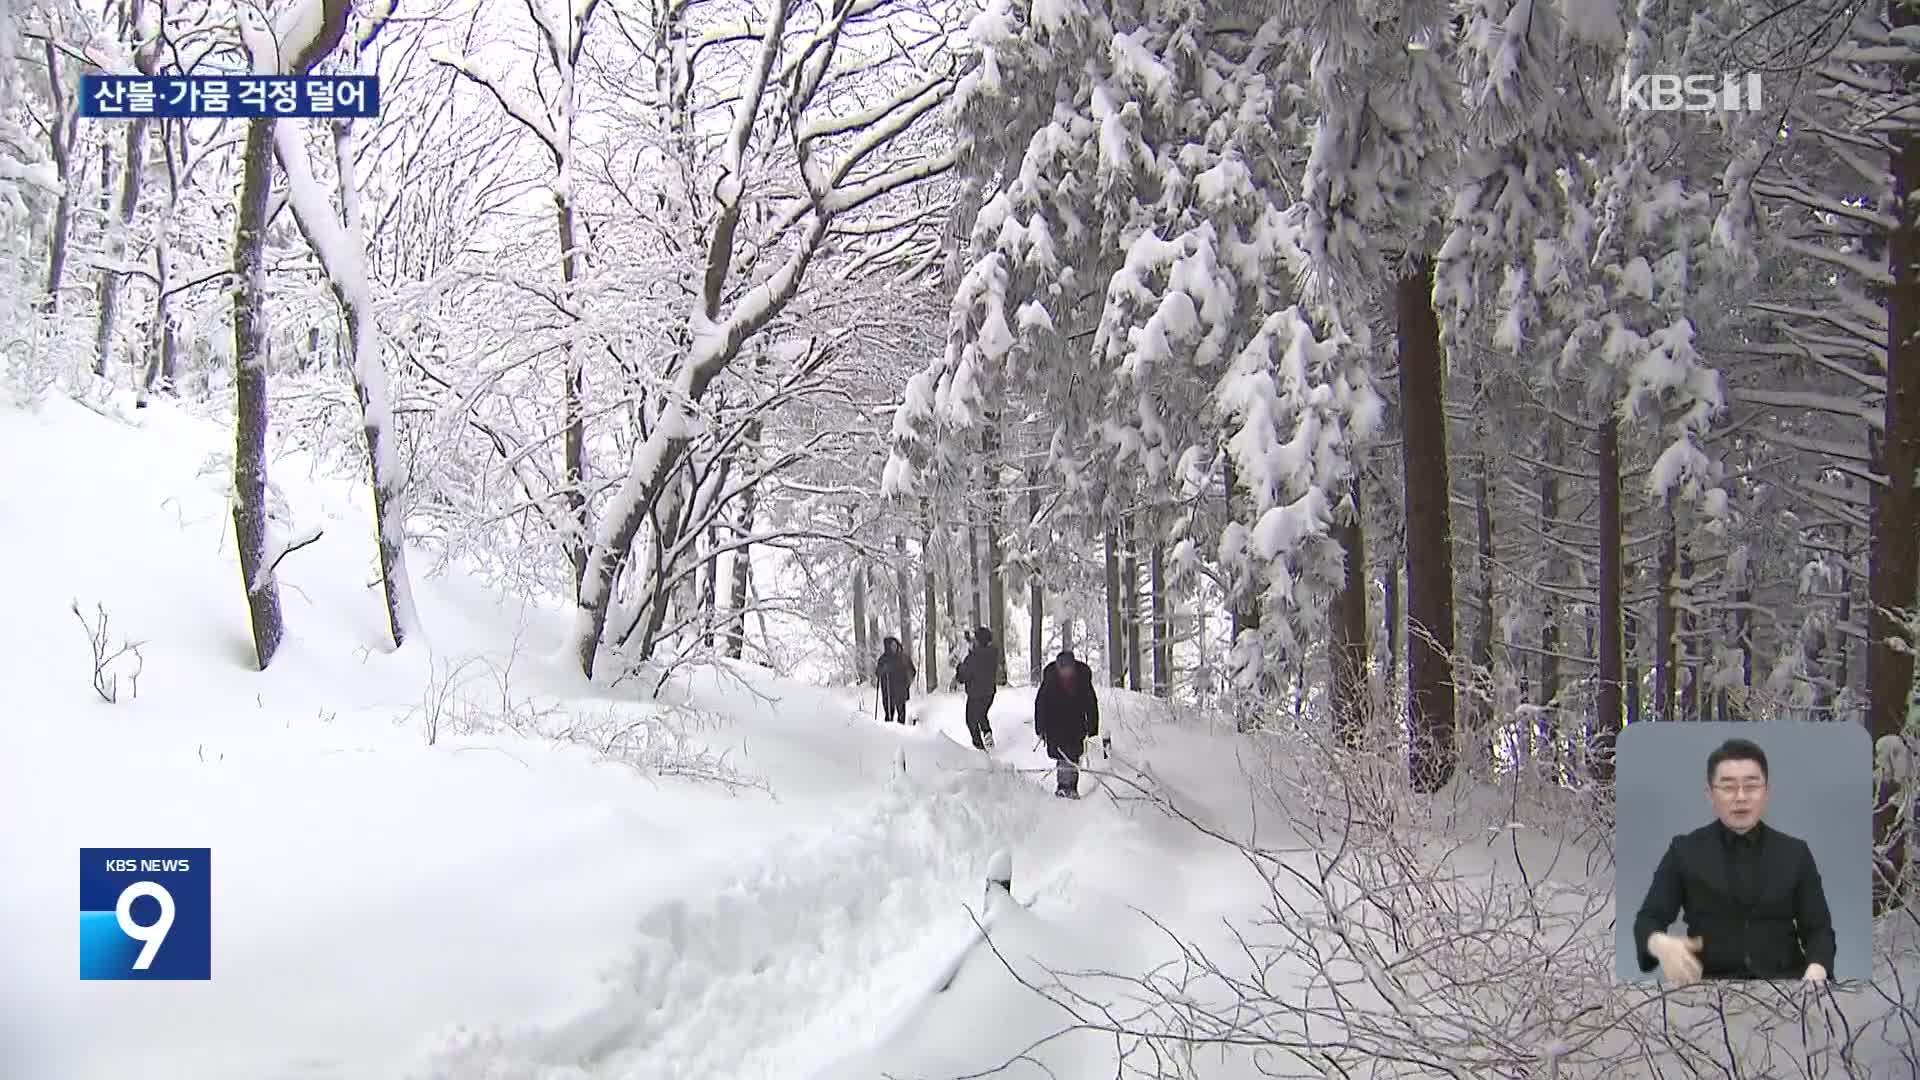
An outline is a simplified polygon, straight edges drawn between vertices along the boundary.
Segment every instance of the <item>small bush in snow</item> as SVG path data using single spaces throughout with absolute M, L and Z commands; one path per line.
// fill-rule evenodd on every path
M 96 616 L 90 621 L 75 598 L 70 608 L 87 633 L 92 655 L 92 686 L 102 700 L 110 704 L 117 703 L 121 675 L 127 675 L 131 698 L 137 698 L 139 678 L 144 668 L 144 658 L 140 650 L 144 643 L 123 639 L 116 645 L 110 635 L 110 617 L 103 605 L 96 605 Z
M 50 320 L 24 315 L 17 323 L 13 323 L 0 341 L 0 396 L 16 408 L 37 409 L 58 382 L 63 365 L 58 340 L 53 333 Z

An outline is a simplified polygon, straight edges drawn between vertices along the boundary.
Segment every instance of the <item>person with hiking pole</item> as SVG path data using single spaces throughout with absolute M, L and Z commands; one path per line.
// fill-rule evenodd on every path
M 878 692 L 878 700 L 884 709 L 886 722 L 907 723 L 907 703 L 910 697 L 912 680 L 917 673 L 917 668 L 897 637 L 884 638 L 883 651 L 876 662 L 874 670 Z
M 1001 656 L 1000 650 L 994 645 L 992 631 L 986 627 L 976 627 L 970 638 L 971 649 L 957 667 L 954 682 L 965 687 L 965 721 L 975 749 L 991 750 L 994 744 L 989 717 L 989 710 L 996 694 Z
M 1090 740 L 1100 736 L 1099 711 L 1092 670 L 1069 649 L 1061 652 L 1043 671 L 1035 700 L 1034 713 L 1035 732 L 1044 742 L 1049 757 L 1056 761 L 1056 797 L 1076 799 L 1080 798 L 1078 765 Z

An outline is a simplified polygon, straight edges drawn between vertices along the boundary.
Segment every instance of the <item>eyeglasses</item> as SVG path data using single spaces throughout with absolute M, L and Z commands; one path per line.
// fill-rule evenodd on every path
M 1764 790 L 1766 786 L 1765 781 L 1748 781 L 1735 783 L 1722 781 L 1713 783 L 1712 788 L 1718 793 L 1724 795 L 1755 795 Z

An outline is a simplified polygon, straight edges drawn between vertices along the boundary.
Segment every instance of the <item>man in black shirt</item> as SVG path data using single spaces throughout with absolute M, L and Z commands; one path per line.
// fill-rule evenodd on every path
M 1707 826 L 1673 838 L 1655 873 L 1634 922 L 1633 934 L 1642 973 L 1659 967 L 1665 980 L 1681 986 L 1699 979 L 1826 979 L 1835 959 L 1836 941 L 1829 910 L 1815 861 L 1806 842 L 1764 824 L 1769 779 L 1766 754 L 1752 741 L 1731 738 L 1712 753 L 1707 762 L 1709 795 L 1717 820 Z M 1688 936 L 1675 937 L 1664 932 L 1684 909 Z

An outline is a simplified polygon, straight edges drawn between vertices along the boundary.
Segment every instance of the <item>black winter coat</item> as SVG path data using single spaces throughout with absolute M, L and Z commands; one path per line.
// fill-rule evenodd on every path
M 1050 662 L 1043 671 L 1036 697 L 1034 711 L 1036 733 L 1050 746 L 1070 746 L 1084 739 L 1098 736 L 1100 731 L 1098 704 L 1091 667 L 1075 659 L 1072 664 L 1077 670 L 1076 686 L 1070 692 L 1061 683 L 1058 661 Z
M 902 649 L 892 653 L 882 653 L 875 663 L 876 680 L 889 700 L 903 701 L 910 699 L 912 682 L 918 671 L 906 650 Z
M 991 699 L 997 691 L 998 675 L 1001 654 L 997 646 L 990 644 L 975 644 L 957 667 L 956 677 L 962 684 L 968 697 Z
M 1800 979 L 1809 962 L 1821 964 L 1832 976 L 1837 942 L 1820 875 L 1806 842 L 1761 823 L 1741 838 L 1717 822 L 1674 838 L 1657 867 L 1634 923 L 1633 933 L 1640 971 L 1653 971 L 1658 961 L 1645 951 L 1646 939 L 1655 931 L 1665 931 L 1683 910 L 1687 935 L 1704 939 L 1700 958 L 1706 979 Z

